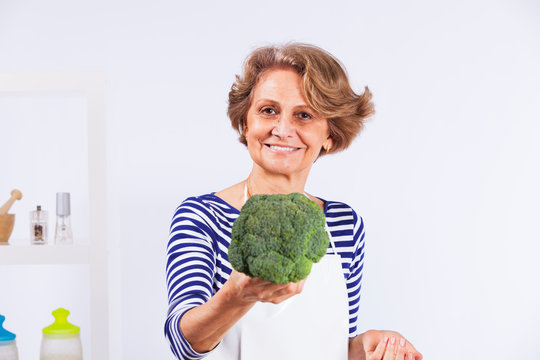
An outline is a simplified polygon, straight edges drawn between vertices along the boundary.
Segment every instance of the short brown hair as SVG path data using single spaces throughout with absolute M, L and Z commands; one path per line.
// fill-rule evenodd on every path
M 346 149 L 362 129 L 366 119 L 374 114 L 374 105 L 371 100 L 372 95 L 366 85 L 364 93 L 359 96 L 351 89 L 345 69 L 337 59 L 323 49 L 312 45 L 299 43 L 291 43 L 281 46 L 267 46 L 256 49 L 248 56 L 244 64 L 242 76 L 237 75 L 229 93 L 228 115 L 230 119 L 232 127 L 240 133 L 239 141 L 247 145 L 246 139 L 243 133 L 247 119 L 247 115 L 251 102 L 253 89 L 263 74 L 273 68 L 289 68 L 294 70 L 302 77 L 302 92 L 309 106 L 321 116 L 327 118 L 330 136 L 333 142 L 333 148 L 328 152 L 335 152 Z

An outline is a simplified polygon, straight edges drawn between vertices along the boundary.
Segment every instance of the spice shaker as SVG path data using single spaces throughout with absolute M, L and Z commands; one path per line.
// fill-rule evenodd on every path
M 71 216 L 70 207 L 70 193 L 66 192 L 60 192 L 56 194 L 56 213 L 57 217 L 56 221 L 55 244 L 64 245 L 68 245 L 73 244 L 73 239 L 71 223 L 70 214 Z
M 16 344 L 16 335 L 10 332 L 3 328 L 3 324 L 5 319 L 4 315 L 0 315 L 0 360 L 18 360 L 18 352 Z
M 31 244 L 36 245 L 42 245 L 47 244 L 48 218 L 48 212 L 42 209 L 40 205 L 38 205 L 35 210 L 30 212 L 30 234 Z

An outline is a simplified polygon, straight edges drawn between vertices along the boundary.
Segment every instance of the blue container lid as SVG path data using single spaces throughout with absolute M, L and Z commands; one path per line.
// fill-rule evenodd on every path
M 15 340 L 16 336 L 15 334 L 10 332 L 3 328 L 3 325 L 5 318 L 4 316 L 0 314 L 0 341 L 11 341 Z

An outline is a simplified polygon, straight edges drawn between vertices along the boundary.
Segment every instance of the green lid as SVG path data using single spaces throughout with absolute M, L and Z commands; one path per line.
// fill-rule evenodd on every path
M 47 327 L 43 328 L 43 333 L 50 335 L 58 335 L 77 334 L 81 331 L 79 327 L 69 323 L 67 320 L 68 314 L 69 316 L 69 311 L 62 308 L 60 308 L 52 312 L 52 314 L 55 318 L 55 322 Z

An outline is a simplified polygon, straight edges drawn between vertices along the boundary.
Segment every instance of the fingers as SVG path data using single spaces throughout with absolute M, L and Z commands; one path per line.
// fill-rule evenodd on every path
M 243 279 L 243 288 L 245 289 L 245 293 L 249 294 L 249 298 L 263 302 L 271 302 L 277 304 L 301 292 L 305 283 L 305 279 L 296 283 L 280 284 L 274 284 L 259 278 L 251 278 L 246 276 L 246 279 Z
M 418 352 L 415 348 L 410 342 L 406 341 L 406 347 L 407 355 L 406 360 L 422 360 L 423 357 L 421 353 Z
M 397 353 L 396 356 L 396 360 L 405 360 L 406 349 L 405 344 L 406 346 L 406 342 L 405 339 L 401 338 L 399 341 L 399 345 L 398 346 L 396 342 Z
M 398 355 L 395 359 L 412 360 L 421 360 L 421 354 L 416 351 L 413 346 L 409 343 L 403 338 L 400 341 L 400 343 L 398 351 Z M 401 350 L 403 353 L 403 357 L 399 357 L 399 354 Z M 420 358 L 415 357 L 418 355 Z
M 245 286 L 248 287 L 265 287 L 271 285 L 276 285 L 271 283 L 260 278 L 253 278 L 246 275 L 242 273 L 238 273 L 242 275 L 242 282 L 243 280 Z
M 407 352 L 406 349 L 406 343 L 405 339 L 401 338 L 396 339 L 393 335 L 388 341 L 388 343 L 384 352 L 384 357 L 381 355 L 375 356 L 379 347 L 379 345 L 377 348 L 373 355 L 374 355 L 373 360 L 379 360 L 377 359 L 388 360 L 410 360 L 405 358 Z
M 407 342 L 404 338 L 401 338 L 399 342 L 399 346 L 396 345 L 397 349 L 396 360 L 421 360 L 421 354 L 418 353 L 411 344 Z M 415 358 L 416 354 L 420 356 L 420 358 Z
M 273 303 L 278 304 L 293 296 L 298 294 L 302 292 L 305 280 L 299 281 L 301 282 L 287 284 L 287 286 L 283 288 L 277 290 L 271 294 L 268 301 Z
M 405 349 L 405 360 L 422 360 L 423 358 L 422 354 L 416 350 L 416 348 L 409 342 L 399 333 L 394 331 L 382 331 L 383 334 L 390 339 L 389 342 L 391 346 L 391 338 L 394 337 L 397 339 L 395 343 L 399 345 L 401 342 L 402 338 L 404 343 Z M 395 350 L 400 348 L 396 345 Z M 396 354 L 397 357 L 397 351 Z M 386 360 L 386 358 L 383 359 Z
M 384 337 L 379 343 L 377 346 L 370 359 L 375 360 L 379 360 L 383 358 L 388 342 L 388 337 Z
M 380 331 L 372 330 L 364 333 L 362 339 L 367 360 L 422 360 L 422 355 L 403 337 L 399 333 L 391 331 Z
M 383 360 L 395 360 L 396 358 L 397 349 L 396 344 L 396 339 L 393 335 L 389 340 L 387 348 L 385 352 Z

